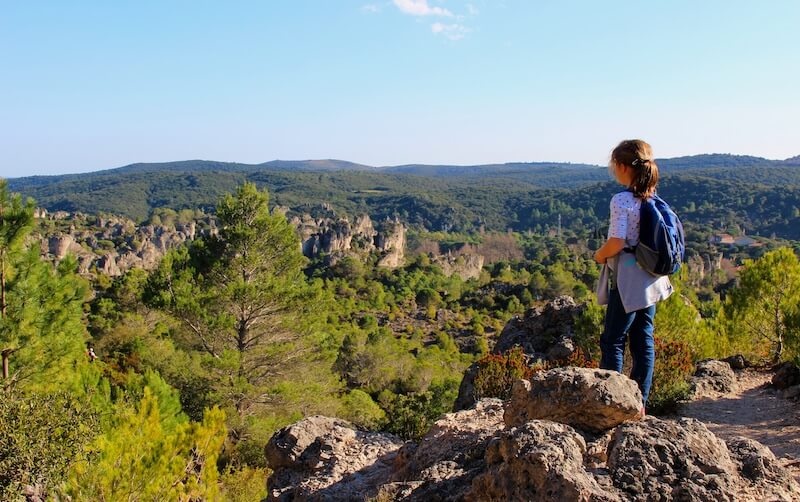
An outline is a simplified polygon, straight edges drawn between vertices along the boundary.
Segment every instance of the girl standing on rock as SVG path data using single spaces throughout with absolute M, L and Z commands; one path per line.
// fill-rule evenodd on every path
M 644 413 L 652 381 L 655 356 L 654 349 L 654 320 L 657 302 L 667 298 L 674 291 L 667 276 L 655 276 L 640 268 L 632 251 L 639 242 L 641 202 L 653 196 L 659 179 L 658 168 L 653 158 L 651 145 L 641 140 L 624 140 L 612 151 L 609 166 L 609 174 L 628 189 L 613 196 L 610 205 L 610 223 L 607 242 L 595 253 L 594 259 L 599 263 L 605 265 L 598 288 L 598 302 L 607 305 L 604 330 L 600 339 L 601 357 L 600 368 L 622 372 L 624 348 L 627 341 L 633 360 L 631 378 L 636 381 L 642 393 Z

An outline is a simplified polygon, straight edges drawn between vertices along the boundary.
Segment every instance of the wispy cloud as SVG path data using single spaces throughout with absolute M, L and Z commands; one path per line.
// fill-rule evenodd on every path
M 378 5 L 374 4 L 366 4 L 361 7 L 362 12 L 372 13 L 376 13 L 380 12 L 380 8 Z
M 440 7 L 433 7 L 429 5 L 427 0 L 393 0 L 393 2 L 398 9 L 407 14 L 418 16 L 436 16 L 453 17 L 453 13 L 448 10 Z
M 467 9 L 467 10 L 470 15 L 475 16 L 479 14 L 479 11 L 473 4 L 469 3 L 466 5 Z
M 431 24 L 431 30 L 434 34 L 443 36 L 451 40 L 459 40 L 465 37 L 471 30 L 468 28 L 460 24 L 445 24 L 438 22 Z

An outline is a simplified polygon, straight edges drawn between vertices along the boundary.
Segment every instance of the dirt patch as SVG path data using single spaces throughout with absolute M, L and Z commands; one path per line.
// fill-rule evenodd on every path
M 745 370 L 736 373 L 737 379 L 737 391 L 730 393 L 703 397 L 697 400 L 687 403 L 680 408 L 678 415 L 702 420 L 712 432 L 724 439 L 739 436 L 743 436 L 760 442 L 771 449 L 781 463 L 792 470 L 796 479 L 800 480 L 800 406 L 797 402 L 780 397 L 776 390 L 768 386 L 773 373 Z

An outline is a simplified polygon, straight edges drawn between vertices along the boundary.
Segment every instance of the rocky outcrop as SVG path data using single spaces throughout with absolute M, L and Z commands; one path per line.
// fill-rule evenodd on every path
M 118 276 L 133 268 L 143 268 L 149 270 L 155 268 L 166 252 L 198 237 L 215 231 L 213 220 L 209 217 L 201 221 L 194 221 L 167 226 L 161 225 L 144 225 L 137 227 L 131 219 L 107 215 L 96 217 L 91 217 L 78 213 L 68 213 L 62 212 L 48 213 L 43 210 L 38 212 L 41 218 L 58 221 L 62 229 L 53 234 L 42 236 L 42 252 L 44 256 L 56 262 L 63 260 L 69 253 L 78 259 L 78 272 L 86 274 L 96 271 L 112 276 Z M 70 224 L 69 230 L 63 230 L 65 222 Z M 198 223 L 202 223 L 203 230 L 198 229 Z
M 482 255 L 476 254 L 461 254 L 457 255 L 447 254 L 433 257 L 431 262 L 441 267 L 444 274 L 448 276 L 457 275 L 466 280 L 478 278 L 483 267 L 485 259 Z
M 363 259 L 369 253 L 380 253 L 378 265 L 391 268 L 399 267 L 403 264 L 405 256 L 405 226 L 398 221 L 388 220 L 379 225 L 380 229 L 376 229 L 368 215 L 360 215 L 353 224 L 345 217 L 335 219 L 326 217 L 315 219 L 306 214 L 301 217 L 294 217 L 289 221 L 296 227 L 301 240 L 301 248 L 304 255 L 310 258 L 314 258 L 320 255 L 326 255 L 329 263 L 333 263 L 344 256 L 359 256 Z
M 494 501 L 499 502 L 511 500 L 539 501 L 544 502 L 554 500 L 587 501 L 617 501 L 621 500 L 612 492 L 606 491 L 584 467 L 583 459 L 587 449 L 584 438 L 571 427 L 558 423 L 535 420 L 502 432 L 489 446 L 485 457 L 487 468 L 472 481 L 470 489 L 463 499 L 469 501 Z
M 664 420 L 631 414 L 634 400 L 641 400 L 635 383 L 618 374 L 619 381 L 609 386 L 610 377 L 587 374 L 589 370 L 572 368 L 546 371 L 539 380 L 542 395 L 530 391 L 534 384 L 525 385 L 524 407 L 494 399 L 479 401 L 474 408 L 444 415 L 420 442 L 403 444 L 393 436 L 357 431 L 339 419 L 312 417 L 279 431 L 270 441 L 265 452 L 273 473 L 268 482 L 270 500 L 297 500 L 532 501 L 568 500 L 587 501 L 726 501 L 800 500 L 800 486 L 767 448 L 754 441 L 735 437 L 726 443 L 709 431 L 702 422 L 692 419 Z M 582 414 L 609 416 L 603 409 L 614 407 L 616 419 L 604 421 L 577 417 Z M 544 411 L 533 411 L 537 406 L 547 408 L 545 394 L 560 403 Z M 577 386 L 570 382 L 587 380 Z M 530 418 L 543 414 L 550 418 Z
M 570 356 L 575 349 L 574 341 L 575 321 L 585 310 L 585 305 L 579 304 L 572 298 L 568 296 L 561 296 L 543 306 L 531 308 L 521 317 L 513 317 L 503 329 L 494 348 L 492 353 L 502 353 L 516 346 L 521 347 L 524 353 L 533 359 L 550 360 L 564 359 Z
M 675 422 L 649 418 L 643 421 L 624 424 L 615 430 L 609 449 L 607 466 L 615 488 L 619 489 L 627 500 L 687 500 L 696 501 L 719 500 L 796 500 L 800 495 L 800 488 L 790 474 L 778 464 L 773 454 L 765 447 L 751 440 L 736 438 L 727 444 L 710 432 L 703 423 L 694 419 L 681 418 Z
M 733 370 L 741 370 L 750 367 L 751 365 L 745 358 L 742 354 L 739 354 L 731 356 L 721 360 L 724 362 L 728 363 Z
M 404 498 L 423 501 L 432 500 L 457 500 L 463 498 L 470 487 L 469 482 L 476 474 L 484 472 L 486 465 L 484 458 L 486 449 L 490 442 L 503 427 L 503 403 L 496 399 L 481 400 L 473 409 L 444 415 L 432 427 L 419 443 L 408 443 L 400 451 L 393 467 L 393 473 L 383 492 L 397 495 L 402 493 Z
M 378 266 L 390 268 L 397 268 L 404 264 L 405 257 L 406 231 L 405 226 L 397 220 L 393 221 L 388 221 L 384 224 L 385 230 L 376 236 L 375 243 L 376 247 L 382 255 L 378 262 Z
M 771 383 L 775 388 L 780 390 L 795 386 L 800 385 L 800 369 L 793 362 L 785 362 L 778 367 L 773 376 Z
M 402 441 L 392 435 L 357 431 L 347 421 L 314 415 L 278 431 L 268 443 L 265 450 L 267 461 L 273 471 L 268 484 L 269 490 L 267 501 L 312 501 L 363 500 L 376 492 L 378 488 L 391 474 L 390 468 Z
M 565 360 L 577 349 L 574 340 L 576 319 L 582 314 L 586 307 L 568 296 L 561 296 L 542 306 L 531 308 L 521 317 L 515 316 L 505 326 L 491 352 L 495 354 L 501 354 L 515 347 L 520 347 L 529 359 L 549 362 Z M 475 403 L 474 379 L 477 373 L 477 363 L 473 363 L 464 374 L 453 410 L 466 409 Z
M 640 417 L 642 406 L 642 394 L 634 381 L 615 371 L 585 368 L 567 367 L 537 373 L 529 380 L 519 380 L 513 385 L 511 398 L 506 410 L 504 420 L 507 426 L 518 426 L 531 420 L 542 419 L 564 423 L 585 431 L 597 433 L 610 429 L 626 421 Z
M 729 393 L 734 391 L 736 387 L 736 377 L 729 363 L 717 360 L 705 360 L 697 363 L 695 373 L 690 382 L 693 396 L 696 397 L 701 397 L 718 393 Z

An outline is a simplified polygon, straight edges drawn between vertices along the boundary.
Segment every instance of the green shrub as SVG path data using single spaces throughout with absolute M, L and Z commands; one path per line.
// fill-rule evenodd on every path
M 656 355 L 652 387 L 648 401 L 648 413 L 657 414 L 664 414 L 673 411 L 679 402 L 687 397 L 689 389 L 688 379 L 692 374 L 694 367 L 690 347 L 685 341 L 679 340 L 664 341 L 663 339 L 655 338 L 655 351 Z
M 69 469 L 85 446 L 89 444 L 100 429 L 96 414 L 84 403 L 68 393 L 16 395 L 7 392 L 0 395 L 0 500 L 13 500 L 22 499 L 22 489 L 27 485 L 37 485 L 46 492 L 59 485 L 66 477 Z
M 373 430 L 380 428 L 386 420 L 386 415 L 379 405 L 373 401 L 369 394 L 360 390 L 356 389 L 349 392 L 342 400 L 342 404 L 341 417 L 362 428 Z

